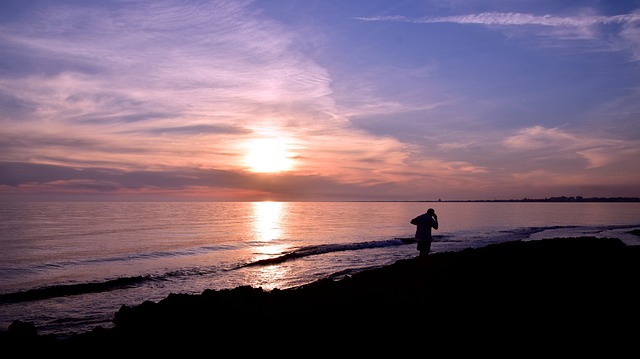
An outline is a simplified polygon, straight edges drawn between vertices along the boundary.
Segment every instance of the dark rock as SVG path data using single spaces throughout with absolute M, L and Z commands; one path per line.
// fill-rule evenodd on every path
M 31 338 L 37 336 L 37 330 L 33 322 L 25 322 L 17 320 L 12 322 L 12 323 L 8 328 L 8 333 L 11 337 L 18 338 Z

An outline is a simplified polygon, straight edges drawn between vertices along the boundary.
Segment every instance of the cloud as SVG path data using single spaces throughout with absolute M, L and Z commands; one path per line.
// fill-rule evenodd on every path
M 66 166 L 0 162 L 0 172 L 7 175 L 0 177 L 0 190 L 4 195 L 19 194 L 31 194 L 45 198 L 52 195 L 60 194 L 143 195 L 147 197 L 158 196 L 189 198 L 197 198 L 201 200 L 266 200 L 324 200 L 328 198 L 363 199 L 370 197 L 372 190 L 384 198 L 393 199 L 402 193 L 396 184 L 384 182 L 372 182 L 364 185 L 360 182 L 350 182 L 321 175 L 301 175 L 290 173 L 274 174 L 260 174 L 244 172 L 189 168 L 146 171 L 126 171 L 110 168 L 92 168 L 78 169 Z
M 501 190 L 514 172 L 526 180 L 525 174 L 566 173 L 570 170 L 610 171 L 616 163 L 637 169 L 637 141 L 612 139 L 607 133 L 625 131 L 611 123 L 603 131 L 601 121 L 587 132 L 580 124 L 585 115 L 579 113 L 560 128 L 553 121 L 564 116 L 575 103 L 580 112 L 609 101 L 595 116 L 610 119 L 618 110 L 618 123 L 632 123 L 635 96 L 622 103 L 611 90 L 591 102 L 590 88 L 629 89 L 630 83 L 603 82 L 599 77 L 578 83 L 561 61 L 558 75 L 532 55 L 512 52 L 513 46 L 502 48 L 504 38 L 486 37 L 487 43 L 462 44 L 439 41 L 459 34 L 422 27 L 424 32 L 399 32 L 403 42 L 368 31 L 369 27 L 341 16 L 316 17 L 306 6 L 289 4 L 301 16 L 280 20 L 280 6 L 243 0 L 194 2 L 169 1 L 87 2 L 79 5 L 50 2 L 22 8 L 20 20 L 0 20 L 0 93 L 0 162 L 2 192 L 65 193 L 156 193 L 211 198 L 276 199 L 313 198 L 404 198 L 435 193 L 459 198 L 491 188 Z M 486 26 L 505 31 L 553 35 L 564 34 L 593 39 L 599 27 L 618 30 L 608 44 L 617 50 L 639 49 L 637 15 L 566 17 L 500 12 L 471 15 L 422 18 L 389 17 L 357 18 L 366 21 L 442 22 Z M 276 138 L 286 141 L 294 166 L 291 172 L 269 175 L 250 173 L 243 159 L 253 140 Z M 628 67 L 618 76 L 607 69 L 602 76 L 634 78 Z M 546 61 L 557 63 L 553 53 L 544 53 Z M 579 62 L 591 71 L 591 58 Z M 491 58 L 476 47 L 491 48 Z M 313 15 L 313 25 L 300 20 Z M 566 73 L 572 82 L 561 83 Z
M 542 27 L 537 35 L 556 40 L 603 40 L 601 47 L 616 50 L 629 50 L 634 61 L 640 60 L 640 42 L 638 34 L 640 30 L 640 10 L 632 13 L 607 16 L 599 15 L 582 15 L 570 16 L 538 15 L 529 13 L 503 12 L 485 12 L 476 14 L 436 17 L 424 17 L 416 18 L 401 16 L 389 16 L 355 17 L 353 19 L 364 21 L 407 22 L 405 23 L 422 24 L 450 23 L 466 25 L 480 25 L 505 28 L 529 26 Z M 595 27 L 601 27 L 612 26 L 618 26 L 617 38 L 613 39 L 596 31 Z M 553 30 L 543 30 L 549 27 Z M 551 46 L 548 42 L 547 46 Z
M 575 137 L 557 128 L 546 128 L 542 126 L 533 126 L 519 131 L 515 134 L 506 138 L 504 141 L 505 146 L 512 150 L 523 150 L 546 149 L 573 146 L 578 141 Z
M 628 172 L 636 172 L 640 171 L 640 166 L 637 160 L 640 156 L 640 143 L 637 141 L 629 141 L 611 140 L 605 142 L 598 146 L 577 151 L 576 153 L 585 158 L 588 162 L 588 168 L 596 168 L 605 167 L 614 164 L 620 164 L 625 165 Z
M 189 163 L 196 166 L 225 169 L 240 168 L 241 143 L 277 132 L 293 137 L 322 136 L 324 129 L 339 127 L 346 132 L 344 117 L 336 116 L 330 86 L 331 78 L 326 70 L 295 49 L 295 34 L 254 10 L 250 1 L 213 1 L 201 3 L 164 2 L 130 2 L 118 7 L 106 7 L 98 3 L 75 7 L 52 4 L 33 8 L 28 21 L 1 23 L 0 46 L 9 45 L 14 59 L 22 59 L 22 70 L 0 78 L 0 103 L 10 105 L 3 108 L 1 143 L 8 145 L 0 159 L 66 165 L 114 165 L 118 168 L 154 168 Z
M 585 161 L 584 169 L 604 168 L 614 165 L 627 164 L 628 171 L 634 168 L 640 169 L 636 159 L 640 157 L 640 141 L 634 140 L 622 140 L 571 134 L 558 128 L 546 128 L 542 126 L 532 126 L 521 130 L 505 139 L 502 143 L 509 151 L 513 151 L 522 157 L 524 152 L 528 161 L 559 161 L 563 159 L 579 159 Z
M 589 16 L 561 17 L 549 15 L 537 15 L 525 13 L 510 13 L 484 12 L 486 13 L 440 17 L 434 17 L 412 18 L 401 16 L 358 17 L 353 19 L 368 21 L 387 21 L 417 23 L 449 23 L 470 24 L 493 25 L 530 25 L 553 26 L 571 26 L 578 27 L 609 24 L 624 24 L 640 22 L 640 14 L 627 14 L 611 16 Z
M 241 127 L 219 124 L 220 125 L 197 124 L 184 126 L 173 126 L 153 128 L 144 130 L 146 132 L 154 134 L 190 135 L 209 134 L 248 134 L 253 132 Z
M 474 141 L 469 141 L 465 142 L 455 142 L 441 143 L 437 145 L 438 147 L 439 148 L 445 151 L 456 150 L 465 149 L 469 148 L 474 145 Z
M 620 35 L 623 39 L 622 44 L 622 48 L 629 48 L 632 54 L 634 61 L 640 61 L 640 27 L 637 22 L 630 22 L 624 24 L 623 28 L 620 33 Z M 635 15 L 640 17 L 640 11 Z

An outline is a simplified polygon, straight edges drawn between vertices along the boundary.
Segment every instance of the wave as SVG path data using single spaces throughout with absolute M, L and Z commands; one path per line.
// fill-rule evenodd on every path
M 165 280 L 173 277 L 206 275 L 216 270 L 211 268 L 190 268 L 165 273 L 161 275 L 145 275 L 130 277 L 125 277 L 98 282 L 71 284 L 64 284 L 31 289 L 12 293 L 0 294 L 0 304 L 5 304 L 49 299 L 59 297 L 103 292 L 141 285 L 147 282 Z M 232 270 L 246 267 L 281 263 L 285 261 L 315 255 L 325 254 L 334 252 L 376 248 L 396 246 L 411 243 L 414 238 L 397 238 L 388 240 L 353 243 L 318 245 L 304 247 L 277 257 L 239 265 L 232 268 Z M 128 256 L 129 260 L 149 256 L 156 256 L 183 255 L 188 251 L 181 251 L 180 253 L 158 252 L 150 254 L 140 254 Z M 210 251 L 212 247 L 208 247 L 203 250 Z M 123 260 L 121 257 L 113 260 Z M 201 252 L 203 248 L 196 250 Z
M 416 243 L 415 237 L 397 237 L 389 240 L 348 243 L 328 244 L 303 247 L 287 253 L 274 257 L 243 264 L 232 269 L 237 269 L 254 266 L 262 266 L 282 263 L 290 260 L 294 260 L 309 256 L 326 254 L 335 252 L 360 250 L 398 246 Z M 477 233 L 471 236 L 433 235 L 433 241 L 437 243 L 451 242 L 460 243 L 464 243 L 469 246 L 468 238 L 473 238 L 476 243 L 479 238 L 485 238 L 493 242 L 501 242 L 513 240 L 519 240 L 527 238 L 532 234 L 552 229 L 569 228 L 573 228 L 573 226 L 549 226 L 547 227 L 533 227 L 519 228 L 495 232 L 493 229 L 491 234 L 485 233 Z M 486 246 L 487 242 L 478 242 Z
M 4 304 L 47 299 L 57 297 L 82 294 L 102 292 L 113 290 L 136 285 L 146 281 L 152 280 L 151 276 L 137 276 L 133 277 L 121 278 L 100 282 L 75 284 L 67 285 L 58 285 L 39 288 L 13 293 L 0 294 L 0 303 Z
M 408 244 L 415 243 L 414 237 L 398 237 L 392 239 L 377 241 L 373 241 L 350 243 L 327 244 L 302 247 L 293 251 L 271 258 L 264 259 L 244 264 L 232 269 L 237 269 L 254 266 L 259 266 L 277 264 L 287 261 L 315 255 L 319 255 L 337 252 L 369 249 L 389 247 L 399 246 Z M 434 241 L 442 240 L 445 235 L 434 236 Z
M 212 245 L 185 249 L 180 250 L 147 252 L 128 254 L 127 255 L 93 259 L 79 260 L 72 260 L 44 263 L 28 269 L 21 269 L 26 270 L 35 271 L 44 269 L 53 268 L 77 267 L 81 265 L 89 265 L 99 263 L 111 263 L 126 262 L 126 263 L 138 260 L 143 260 L 167 258 L 171 257 L 190 256 L 210 253 L 234 248 L 233 246 L 227 245 Z M 3 269 L 7 271 L 11 269 Z
M 135 286 L 139 286 L 148 282 L 170 280 L 171 278 L 209 275 L 219 271 L 230 271 L 248 267 L 272 265 L 307 257 L 345 251 L 355 251 L 409 245 L 415 243 L 415 239 L 411 237 L 396 237 L 391 239 L 350 243 L 323 244 L 306 246 L 274 257 L 236 265 L 226 269 L 218 267 L 201 267 L 187 268 L 168 272 L 158 275 L 144 275 L 112 279 L 99 282 L 55 285 L 10 293 L 0 294 L 0 304 L 5 304 L 48 299 L 58 297 L 104 292 Z M 587 233 L 592 236 L 596 232 L 603 232 L 607 230 L 631 228 L 636 228 L 640 225 L 610 225 L 608 226 L 554 226 L 518 228 L 507 230 L 494 230 L 488 229 L 485 233 L 481 230 L 465 234 L 461 233 L 433 236 L 436 246 L 440 245 L 442 249 L 433 251 L 455 251 L 467 248 L 481 247 L 496 243 L 520 240 L 528 240 L 532 234 L 548 231 L 561 230 L 572 230 L 572 237 Z M 185 250 L 176 252 L 158 252 L 128 256 L 129 260 L 152 256 L 172 256 L 214 251 L 222 246 L 207 246 L 201 248 Z M 122 258 L 111 258 L 111 260 L 126 260 Z M 345 273 L 333 273 L 340 276 Z M 359 267 L 356 271 L 363 270 Z

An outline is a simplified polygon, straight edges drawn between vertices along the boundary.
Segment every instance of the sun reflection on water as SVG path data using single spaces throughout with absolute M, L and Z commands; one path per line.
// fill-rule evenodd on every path
M 254 219 L 255 217 L 254 226 L 254 231 L 258 240 L 264 242 L 268 242 L 279 238 L 282 233 L 282 224 L 283 208 L 284 204 L 281 202 L 254 202 L 253 205 Z
M 253 202 L 254 234 L 257 243 L 254 249 L 255 256 L 254 260 L 257 261 L 282 255 L 290 250 L 290 246 L 278 241 L 282 237 L 287 208 L 287 204 L 282 202 Z M 279 284 L 287 275 L 288 269 L 284 266 L 275 264 L 256 267 L 251 271 L 251 281 L 255 286 L 259 286 L 269 290 L 279 286 Z

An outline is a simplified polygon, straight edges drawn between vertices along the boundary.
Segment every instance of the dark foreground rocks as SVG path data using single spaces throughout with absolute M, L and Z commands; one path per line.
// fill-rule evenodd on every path
M 624 245 L 619 239 L 600 239 L 582 237 L 506 243 L 457 252 L 432 254 L 426 262 L 418 258 L 399 261 L 388 267 L 362 272 L 339 281 L 323 280 L 299 288 L 266 292 L 259 288 L 244 287 L 218 291 L 208 290 L 199 295 L 172 294 L 160 302 L 146 302 L 134 307 L 122 307 L 114 317 L 115 329 L 97 328 L 93 331 L 63 339 L 38 335 L 28 323 L 19 323 L 0 335 L 1 348 L 25 354 L 65 354 L 77 356 L 139 354 L 163 354 L 193 351 L 218 356 L 224 353 L 290 356 L 295 352 L 302 356 L 328 354 L 393 354 L 421 352 L 427 353 L 468 353 L 491 352 L 512 353 L 515 357 L 537 354 L 571 355 L 600 353 L 608 356 L 637 347 L 640 336 L 640 296 L 638 292 L 640 268 L 640 247 Z

